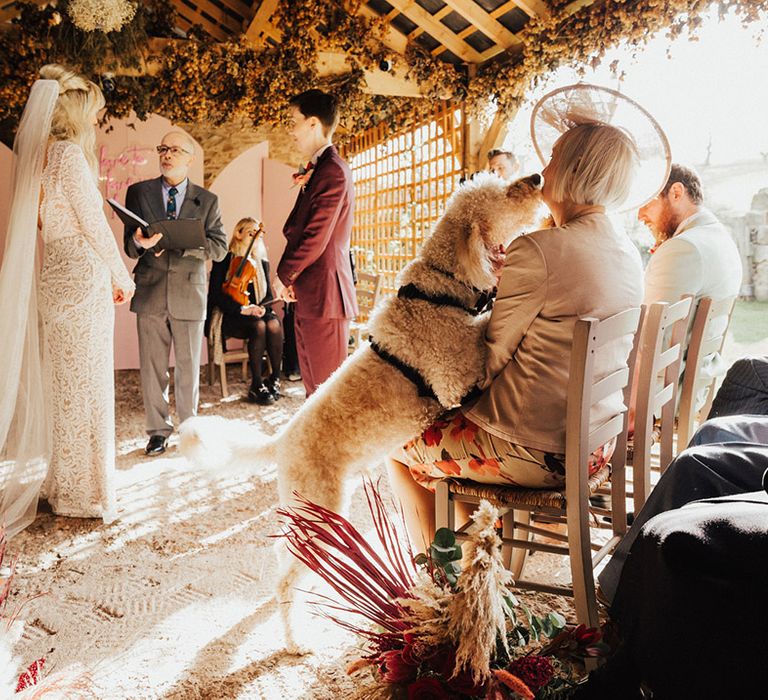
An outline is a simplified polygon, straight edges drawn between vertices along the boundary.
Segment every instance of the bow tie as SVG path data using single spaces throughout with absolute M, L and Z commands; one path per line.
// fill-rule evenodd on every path
M 298 173 L 299 175 L 303 175 L 314 169 L 315 165 L 315 163 L 311 161 L 309 161 L 305 166 L 299 169 Z

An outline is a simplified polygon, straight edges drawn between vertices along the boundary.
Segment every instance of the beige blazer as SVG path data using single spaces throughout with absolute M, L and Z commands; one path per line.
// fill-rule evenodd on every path
M 466 410 L 467 415 L 485 430 L 505 440 L 527 447 L 562 454 L 565 448 L 566 397 L 573 330 L 578 318 L 588 316 L 603 319 L 641 303 L 643 294 L 643 274 L 639 253 L 626 235 L 617 233 L 604 214 L 586 214 L 558 228 L 541 230 L 517 239 L 509 247 L 486 337 L 488 352 L 487 372 L 482 396 Z M 601 349 L 594 361 L 597 377 L 605 376 L 624 365 L 631 347 L 631 336 Z M 593 406 L 591 420 L 594 426 L 622 405 L 622 394 L 618 392 Z

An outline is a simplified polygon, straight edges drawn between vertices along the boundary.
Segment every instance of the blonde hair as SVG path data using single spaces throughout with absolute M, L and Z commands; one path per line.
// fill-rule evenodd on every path
M 639 152 L 632 136 L 624 130 L 606 124 L 588 123 L 571 128 L 560 137 L 555 144 L 558 149 L 554 170 L 548 174 L 553 199 L 558 202 L 570 201 L 576 204 L 605 206 L 610 209 L 620 206 L 629 196 L 632 181 L 639 163 Z
M 42 67 L 39 74 L 41 78 L 59 82 L 59 96 L 54 110 L 50 134 L 53 139 L 71 141 L 81 147 L 94 175 L 98 175 L 98 163 L 95 151 L 96 137 L 96 130 L 92 122 L 93 116 L 106 104 L 101 90 L 96 84 L 70 69 L 58 64 L 49 64 Z
M 229 250 L 233 252 L 236 256 L 240 256 L 244 255 L 249 243 L 248 239 L 238 241 L 234 234 L 239 233 L 249 224 L 258 225 L 258 221 L 251 217 L 244 217 L 237 222 L 232 236 L 229 243 Z M 267 256 L 267 250 L 261 237 L 255 241 L 249 257 L 256 259 L 265 259 Z

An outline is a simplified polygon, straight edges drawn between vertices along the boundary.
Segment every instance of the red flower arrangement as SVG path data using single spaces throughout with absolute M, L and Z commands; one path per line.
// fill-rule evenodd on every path
M 512 595 L 508 587 L 511 582 L 510 573 L 503 568 L 495 526 L 498 513 L 490 504 L 481 501 L 471 529 L 469 567 L 461 572 L 462 551 L 451 530 L 439 529 L 428 553 L 414 558 L 408 546 L 402 544 L 388 508 L 374 484 L 366 481 L 365 492 L 380 547 L 374 548 L 345 518 L 297 495 L 299 507 L 277 511 L 286 523 L 282 534 L 290 551 L 332 586 L 343 602 L 337 603 L 321 597 L 314 603 L 319 613 L 366 640 L 366 654 L 348 668 L 348 674 L 368 670 L 356 698 L 393 698 L 415 700 L 484 698 L 489 700 L 546 699 L 565 697 L 575 684 L 570 679 L 571 662 L 604 653 L 599 631 L 580 627 L 565 629 L 565 618 L 554 612 L 538 618 Z M 353 621 L 339 616 L 340 611 L 353 615 Z M 550 642 L 536 649 L 543 636 Z
M 97 700 L 90 675 L 77 668 L 43 676 L 44 656 L 35 661 L 16 677 L 17 660 L 13 658 L 12 647 L 16 637 L 20 635 L 22 623 L 17 620 L 24 605 L 41 594 L 28 598 L 9 613 L 7 609 L 9 596 L 16 565 L 16 558 L 10 563 L 10 572 L 4 582 L 0 579 L 0 650 L 0 697 L 5 698 L 16 696 L 21 700 L 34 700 L 45 697 L 64 697 L 70 700 Z M 7 544 L 5 530 L 0 526 L 0 569 L 5 557 Z

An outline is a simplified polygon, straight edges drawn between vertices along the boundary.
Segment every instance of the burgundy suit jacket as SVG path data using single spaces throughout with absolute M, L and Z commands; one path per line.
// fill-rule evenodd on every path
M 284 285 L 293 287 L 297 300 L 296 317 L 337 319 L 352 318 L 357 315 L 358 310 L 349 254 L 351 231 L 353 220 L 354 194 L 351 173 L 348 166 L 332 144 L 319 156 L 311 177 L 299 195 L 282 231 L 288 242 L 277 268 L 277 275 Z

